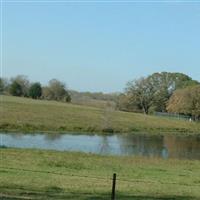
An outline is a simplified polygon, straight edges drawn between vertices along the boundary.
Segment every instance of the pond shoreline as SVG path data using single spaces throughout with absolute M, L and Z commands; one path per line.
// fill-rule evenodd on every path
M 129 132 L 123 131 L 115 131 L 111 132 L 107 131 L 90 130 L 81 130 L 77 129 L 71 130 L 48 130 L 42 130 L 39 128 L 32 129 L 22 128 L 20 127 L 16 129 L 8 128 L 2 128 L 1 124 L 0 127 L 0 132 L 20 133 L 29 134 L 36 132 L 38 133 L 51 134 L 76 134 L 77 131 L 79 134 L 100 135 L 98 136 L 115 135 L 113 134 L 122 135 L 130 135 L 134 134 L 149 135 L 163 135 L 161 136 L 167 135 L 186 136 L 195 135 L 200 136 L 200 130 L 198 133 L 197 131 L 191 132 L 187 130 L 181 129 L 183 130 L 177 129 L 165 129 L 167 130 L 159 129 L 153 129 L 155 130 L 149 129 L 145 129 L 130 131 Z

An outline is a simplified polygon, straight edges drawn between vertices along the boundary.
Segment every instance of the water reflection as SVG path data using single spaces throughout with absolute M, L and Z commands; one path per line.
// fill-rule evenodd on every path
M 164 153 L 162 152 L 167 150 L 166 149 L 163 142 L 163 136 L 152 136 L 150 137 L 146 135 L 126 135 L 128 136 L 124 137 L 119 136 L 121 150 L 123 153 L 124 154 L 130 155 L 130 154 L 143 156 L 154 157 L 162 157 L 169 154 Z
M 200 159 L 200 136 L 193 137 L 189 136 L 184 137 L 176 136 L 167 136 L 165 137 L 164 138 L 164 143 L 167 149 L 169 150 L 169 154 L 171 158 L 181 158 L 196 159 Z
M 200 136 L 176 136 L 170 135 L 162 136 L 158 136 L 136 135 L 130 135 L 125 137 L 123 137 L 119 136 L 121 145 L 121 149 L 124 155 L 125 154 L 131 155 L 129 154 L 144 156 L 150 157 L 175 158 L 197 159 L 200 159 Z
M 26 134 L 0 133 L 0 135 L 2 142 L 1 146 L 28 148 L 51 149 L 63 151 L 75 151 L 88 152 L 106 155 L 129 155 L 151 157 L 158 157 L 166 159 L 168 158 L 189 159 L 196 159 L 200 160 L 200 136 L 173 136 L 175 135 L 158 136 L 134 134 L 130 135 L 96 136 L 86 135 L 54 134 Z
M 99 153 L 102 154 L 107 154 L 105 153 L 109 152 L 110 147 L 108 139 L 108 137 L 104 136 L 102 136 L 102 138 L 99 144 Z
M 55 133 L 53 134 L 45 134 L 45 140 L 50 141 L 60 140 L 62 138 L 62 134 Z

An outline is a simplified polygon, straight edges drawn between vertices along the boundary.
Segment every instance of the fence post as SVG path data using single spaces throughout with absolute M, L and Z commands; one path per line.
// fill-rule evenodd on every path
M 116 173 L 113 174 L 112 188 L 111 200 L 115 200 L 115 194 L 116 180 Z

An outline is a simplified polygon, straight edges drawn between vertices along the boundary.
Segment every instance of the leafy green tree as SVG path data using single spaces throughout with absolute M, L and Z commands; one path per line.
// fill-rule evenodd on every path
M 29 96 L 34 99 L 37 99 L 41 97 L 42 93 L 42 88 L 40 83 L 33 83 L 29 89 Z
M 27 77 L 23 75 L 19 75 L 11 79 L 11 85 L 13 82 L 17 82 L 21 87 L 22 92 L 21 96 L 27 97 L 29 92 L 30 83 Z
M 4 84 L 3 80 L 4 79 L 0 78 L 0 94 L 2 94 L 4 90 L 4 86 L 5 88 Z
M 10 90 L 9 90 L 11 95 L 16 96 L 23 96 L 23 90 L 21 86 L 17 81 L 13 81 L 10 86 Z

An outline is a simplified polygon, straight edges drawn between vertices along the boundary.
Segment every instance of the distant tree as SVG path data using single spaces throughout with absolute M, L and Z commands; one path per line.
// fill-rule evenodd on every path
M 72 90 L 68 90 L 68 94 L 69 93 L 72 100 L 71 101 L 75 103 L 88 105 L 90 104 L 95 105 L 102 106 L 104 107 L 106 102 L 109 101 L 116 105 L 116 104 L 118 101 L 119 93 L 99 93 L 93 92 L 95 93 L 89 92 L 80 92 Z M 96 101 L 93 101 L 94 100 Z M 95 102 L 97 103 L 94 103 Z
M 145 78 L 141 78 L 137 80 L 132 81 L 127 84 L 127 87 L 125 93 L 131 100 L 132 101 L 132 105 L 136 106 L 144 111 L 144 113 L 148 114 L 150 110 L 153 111 L 158 111 L 165 112 L 168 100 L 176 89 L 184 88 L 190 86 L 197 85 L 200 83 L 198 82 L 193 80 L 188 76 L 184 74 L 180 73 L 173 73 L 164 72 L 160 73 L 155 73 Z
M 167 111 L 173 113 L 179 113 L 189 115 L 191 115 L 195 120 L 200 119 L 200 85 L 196 85 L 198 86 L 191 86 L 184 89 L 180 89 L 175 91 L 171 97 L 168 103 L 167 107 Z
M 4 86 L 4 82 L 2 78 L 0 78 L 0 94 L 2 94 L 4 90 L 5 84 Z
M 133 102 L 133 105 L 137 106 L 141 108 L 145 114 L 148 114 L 149 112 L 150 107 L 153 105 L 155 94 L 155 89 L 150 81 L 150 79 L 148 78 L 140 78 L 140 79 L 132 81 L 127 84 L 126 92 L 129 97 L 130 97 Z
M 49 87 L 47 85 L 46 87 L 42 87 L 42 98 L 48 100 L 52 100 L 53 98 L 53 94 Z
M 153 86 L 154 88 L 155 93 L 154 96 L 154 101 L 153 106 L 155 111 L 165 112 L 166 110 L 166 105 L 169 99 L 175 90 L 188 87 L 189 86 L 191 86 L 199 84 L 200 83 L 192 79 L 192 78 L 186 75 L 181 73 L 176 73 L 163 72 L 159 73 L 155 73 L 149 76 L 148 78 Z
M 37 99 L 41 97 L 42 93 L 42 88 L 40 83 L 33 83 L 29 89 L 29 96 L 34 99 Z
M 137 102 L 134 98 L 133 100 L 134 96 L 126 94 L 122 94 L 124 93 L 120 94 L 117 98 L 116 108 L 122 111 L 137 112 L 141 112 L 141 110 L 139 102 Z
M 71 100 L 70 94 L 67 92 L 65 84 L 55 79 L 53 79 L 49 81 L 49 85 L 48 86 L 43 88 L 42 91 L 42 97 L 49 100 L 54 100 L 61 101 L 70 102 Z
M 71 102 L 71 97 L 69 93 L 67 91 L 66 93 L 63 100 L 66 102 Z
M 16 96 L 23 96 L 23 91 L 21 86 L 17 81 L 13 81 L 10 86 L 10 89 L 9 90 L 11 95 Z
M 4 94 L 9 92 L 9 83 L 8 79 L 4 78 L 0 78 L 0 94 Z
M 21 87 L 22 92 L 21 96 L 25 96 L 24 97 L 28 96 L 29 89 L 30 85 L 30 83 L 27 77 L 23 75 L 19 75 L 13 78 L 11 78 L 11 84 L 14 82 L 18 83 Z
M 126 94 L 121 93 L 118 98 L 117 101 L 116 108 L 122 111 L 128 111 L 129 109 L 129 99 Z
M 65 96 L 67 92 L 65 86 L 65 84 L 58 80 L 54 79 L 53 79 L 49 81 L 49 87 L 52 93 L 52 98 L 55 100 L 63 100 L 63 99 Z

